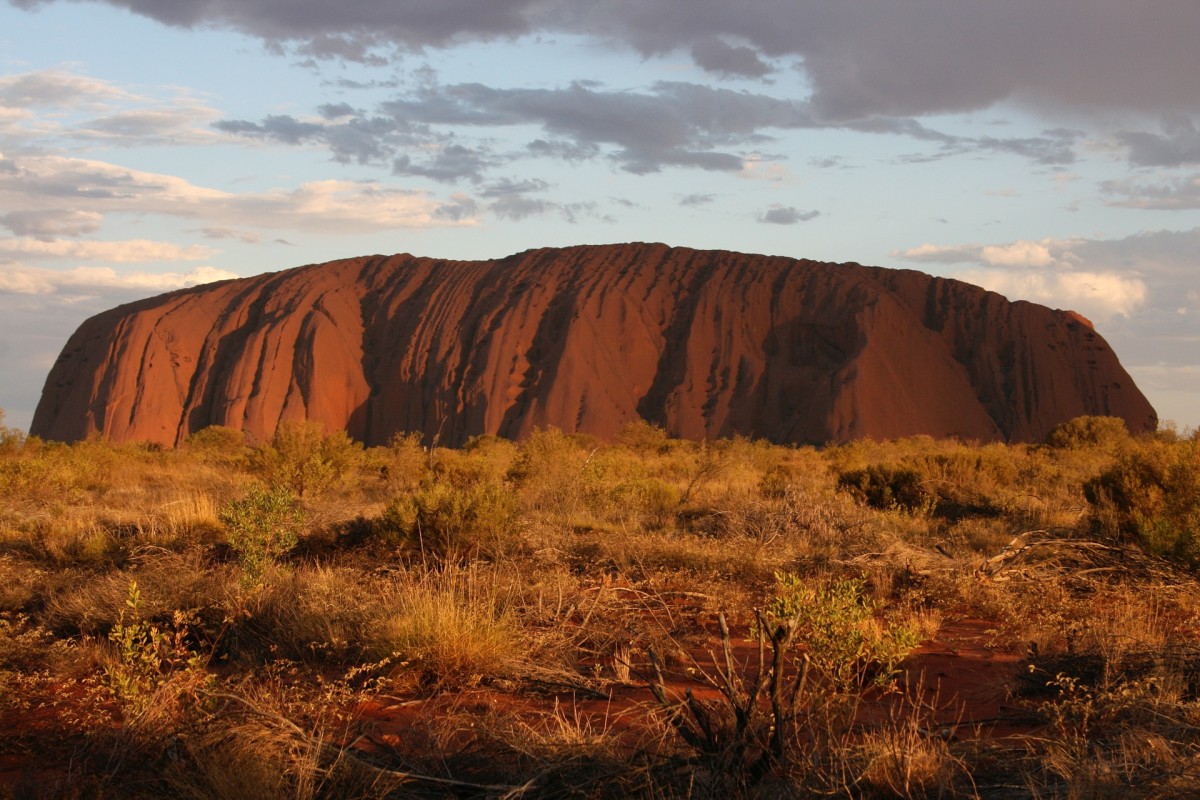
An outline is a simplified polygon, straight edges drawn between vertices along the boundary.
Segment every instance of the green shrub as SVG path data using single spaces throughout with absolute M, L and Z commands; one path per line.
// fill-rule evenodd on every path
M 8 427 L 3 424 L 5 413 L 3 409 L 0 409 L 0 454 L 13 453 L 18 452 L 21 448 L 25 441 L 25 434 L 21 430 Z
M 877 621 L 876 616 L 880 609 L 876 602 L 866 594 L 864 581 L 857 579 L 837 579 L 825 585 L 812 586 L 798 575 L 776 572 L 776 590 L 763 615 L 769 623 L 789 622 L 797 628 L 797 641 L 804 646 L 811 662 L 838 690 L 850 690 L 869 678 L 883 684 L 895 675 L 896 666 L 920 642 L 917 633 L 907 626 Z
M 503 550 L 515 531 L 519 515 L 515 497 L 502 486 L 488 483 L 464 487 L 438 482 L 425 486 L 413 493 L 401 495 L 389 504 L 381 519 L 383 530 L 395 532 L 404 543 L 444 557 L 473 557 L 482 552 L 496 553 Z
M 184 441 L 183 449 L 198 455 L 211 463 L 225 464 L 234 463 L 243 464 L 247 453 L 246 439 L 243 431 L 219 425 L 214 425 L 202 429 L 188 436 Z
M 105 684 L 128 718 L 143 715 L 156 700 L 158 692 L 176 672 L 187 671 L 198 673 L 202 671 L 202 661 L 199 655 L 187 646 L 186 641 L 192 619 L 183 612 L 175 611 L 171 629 L 164 630 L 142 618 L 140 589 L 131 579 L 125 608 L 107 637 L 114 647 L 113 659 L 103 669 Z
M 369 463 L 391 494 L 414 491 L 429 478 L 431 466 L 431 452 L 422 446 L 420 433 L 398 433 L 392 437 L 387 447 L 372 448 L 367 454 Z
M 1130 436 L 1125 422 L 1122 418 L 1102 416 L 1080 416 L 1056 426 L 1047 436 L 1046 443 L 1049 447 L 1064 449 L 1104 448 L 1110 449 L 1128 440 Z
M 279 485 L 268 490 L 255 484 L 244 498 L 232 501 L 219 511 L 219 518 L 226 527 L 229 545 L 237 555 L 248 584 L 259 584 L 267 567 L 287 551 L 296 545 L 303 518 L 291 489 Z
M 1169 442 L 1149 439 L 1126 451 L 1111 468 L 1085 483 L 1084 492 L 1097 518 L 1110 518 L 1118 533 L 1139 540 L 1149 551 L 1200 567 L 1200 441 Z
M 344 431 L 337 431 L 326 437 L 322 423 L 310 421 L 300 422 L 286 421 L 279 424 L 270 442 L 257 448 L 252 455 L 252 465 L 268 484 L 286 486 L 298 497 L 317 495 L 339 484 L 362 459 L 362 445 L 350 439 Z
M 838 488 L 850 492 L 872 507 L 885 510 L 898 508 L 909 511 L 927 511 L 931 509 L 934 497 L 922 487 L 922 475 L 915 470 L 905 467 L 875 464 L 864 468 L 842 472 L 838 478 Z

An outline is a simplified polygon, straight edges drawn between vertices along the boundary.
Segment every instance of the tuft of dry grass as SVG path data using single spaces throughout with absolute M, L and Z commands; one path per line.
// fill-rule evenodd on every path
M 388 588 L 386 598 L 387 612 L 375 620 L 371 653 L 378 658 L 392 658 L 404 672 L 416 672 L 422 685 L 443 689 L 475 685 L 484 679 L 509 676 L 523 659 L 528 647 L 513 610 L 515 596 L 511 586 L 500 580 L 494 572 L 448 565 L 414 580 L 398 580 Z

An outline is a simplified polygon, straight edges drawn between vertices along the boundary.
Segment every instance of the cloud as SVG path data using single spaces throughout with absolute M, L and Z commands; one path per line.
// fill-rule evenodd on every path
M 407 155 L 398 157 L 393 164 L 392 173 L 398 175 L 424 177 L 435 181 L 453 183 L 465 178 L 477 183 L 482 180 L 484 171 L 500 162 L 481 149 L 475 149 L 455 144 L 451 144 L 439 149 L 435 155 L 422 163 L 416 163 Z
M 1112 197 L 1111 204 L 1118 206 L 1150 210 L 1187 210 L 1200 208 L 1200 173 L 1184 177 L 1159 179 L 1139 177 L 1104 182 L 1101 187 L 1104 193 Z
M 11 140 L 33 139 L 41 150 L 54 139 L 73 140 L 119 146 L 147 146 L 210 143 L 218 137 L 206 126 L 220 115 L 178 87 L 161 87 L 156 91 L 167 96 L 161 98 L 135 94 L 108 82 L 64 70 L 44 70 L 0 78 L 0 131 Z
M 42 70 L 32 72 L 0 77 L 0 106 L 9 108 L 64 107 L 103 108 L 112 102 L 140 100 L 138 96 L 116 87 L 108 82 L 83 76 L 66 70 Z
M 385 164 L 405 148 L 427 149 L 439 142 L 426 128 L 415 126 L 405 121 L 387 117 L 348 116 L 342 107 L 318 106 L 320 120 L 302 121 L 290 115 L 269 115 L 260 122 L 244 120 L 218 120 L 212 126 L 222 132 L 236 136 L 275 142 L 293 146 L 316 143 L 328 146 L 335 160 L 342 163 Z
M 1130 162 L 1137 166 L 1163 166 L 1170 167 L 1200 163 L 1200 131 L 1189 116 L 1178 114 L 1169 116 L 1164 120 L 1161 134 L 1142 131 L 1124 131 L 1117 135 L 1118 140 L 1128 148 Z
M 530 142 L 531 153 L 580 158 L 600 153 L 602 147 L 623 170 L 639 174 L 655 172 L 672 165 L 712 170 L 737 171 L 742 167 L 742 157 L 723 148 L 744 145 L 765 128 L 798 128 L 811 124 L 803 103 L 686 83 L 660 82 L 643 92 L 610 91 L 579 82 L 560 89 L 499 89 L 476 83 L 427 88 L 417 94 L 384 102 L 380 111 L 396 119 L 434 126 L 539 126 L 550 136 Z
M 319 106 L 314 117 L 300 120 L 290 115 L 268 115 L 260 121 L 220 120 L 213 126 L 224 133 L 296 146 L 322 143 L 329 147 L 336 161 L 391 165 L 394 174 L 448 183 L 460 181 L 483 182 L 494 168 L 522 157 L 555 158 L 572 164 L 604 157 L 624 171 L 643 176 L 672 168 L 751 174 L 752 161 L 774 161 L 784 156 L 761 152 L 780 131 L 833 128 L 869 134 L 904 136 L 938 148 L 909 156 L 908 161 L 927 161 L 974 153 L 1010 154 L 1047 165 L 1072 163 L 1079 132 L 1053 129 L 1038 137 L 962 137 L 935 131 L 910 118 L 878 118 L 831 123 L 818 117 L 809 101 L 676 81 L 661 81 L 639 90 L 612 90 L 594 82 L 577 81 L 559 88 L 500 88 L 477 83 L 438 85 L 435 76 L 427 76 L 417 89 L 383 102 L 371 114 L 359 113 L 347 104 Z M 533 127 L 543 134 L 527 143 L 522 152 L 496 152 L 494 130 Z M 766 174 L 778 178 L 781 168 L 772 167 Z M 469 141 L 471 129 L 479 130 L 478 141 Z
M 1042 0 L 935 0 L 918 4 L 874 3 L 866 14 L 860 4 L 807 0 L 763 0 L 750 4 L 732 4 L 724 0 L 613 0 L 601 4 L 583 0 L 442 0 L 351 0 L 339 3 L 281 3 L 276 0 L 212 0 L 187 4 L 174 0 L 103 0 L 110 4 L 179 28 L 220 27 L 254 35 L 285 52 L 289 47 L 312 57 L 380 62 L 398 48 L 409 50 L 548 33 L 580 34 L 651 56 L 690 51 L 701 65 L 732 75 L 753 76 L 769 58 L 799 61 L 812 88 L 814 105 L 822 119 L 843 121 L 972 111 L 1014 99 L 1052 115 L 1059 109 L 1129 109 L 1156 113 L 1164 109 L 1200 110 L 1200 82 L 1195 80 L 1194 42 L 1200 39 L 1200 7 L 1192 0 L 1157 0 L 1150 9 L 1139 4 L 1069 0 L 1047 3 Z M 26 9 L 61 0 L 8 0 Z
M 260 123 L 241 120 L 220 120 L 213 123 L 213 127 L 223 132 L 237 135 L 268 139 L 291 145 L 295 145 L 323 138 L 329 126 L 319 123 L 302 122 L 290 115 L 269 115 Z
M 6 228 L 18 236 L 30 236 L 47 241 L 63 236 L 81 236 L 95 232 L 103 218 L 101 214 L 94 212 L 54 209 L 15 211 L 0 215 L 0 227 Z
M 552 186 L 544 180 L 534 178 L 521 180 L 502 179 L 484 188 L 481 193 L 482 197 L 491 201 L 487 209 L 498 218 L 511 221 L 519 221 L 527 218 L 556 214 L 569 223 L 575 223 L 582 217 L 600 217 L 597 204 L 592 202 L 563 203 L 532 196 L 549 190 Z
M 705 193 L 693 193 L 679 197 L 679 205 L 686 207 L 697 207 L 710 204 L 715 201 L 717 195 Z
M 763 61 L 755 49 L 742 46 L 732 46 L 719 37 L 714 36 L 696 41 L 691 48 L 691 55 L 696 64 L 706 71 L 729 77 L 763 78 L 773 71 L 772 67 Z
M 1131 316 L 1146 303 L 1148 291 L 1145 281 L 1113 272 L 1072 271 L 1068 272 L 1040 272 L 1028 270 L 996 270 L 968 270 L 955 273 L 955 277 L 1014 299 L 1023 299 L 1049 306 L 1074 309 L 1093 319 L 1107 320 L 1115 316 Z
M 199 186 L 175 176 L 140 171 L 101 161 L 57 156 L 0 157 L 0 207 L 23 207 L 29 211 L 41 213 L 68 206 L 83 214 L 128 213 L 166 215 L 202 220 L 208 227 L 255 226 L 332 233 L 350 233 L 379 230 L 470 224 L 474 219 L 461 213 L 463 206 L 459 201 L 440 201 L 423 192 L 388 188 L 376 182 L 327 180 L 304 183 L 296 188 L 247 193 L 232 193 Z
M 199 229 L 198 232 L 206 238 L 213 240 L 221 240 L 236 239 L 241 241 L 246 244 L 259 244 L 262 240 L 262 236 L 257 233 L 251 231 L 241 230 L 231 227 L 210 226 Z
M 113 263 L 131 263 L 157 261 L 199 260 L 211 257 L 215 253 L 209 248 L 198 246 L 183 247 L 175 244 L 145 240 L 113 241 L 85 241 L 63 240 L 48 241 L 28 238 L 0 239 L 0 258 L 60 259 L 86 261 L 101 261 Z
M 768 224 L 791 225 L 812 220 L 821 214 L 816 210 L 803 212 L 791 206 L 771 208 L 759 216 L 759 221 Z
M 1086 315 L 1101 320 L 1122 316 L 1157 314 L 1173 319 L 1200 312 L 1200 291 L 1195 289 L 1196 253 L 1200 251 L 1200 227 L 1183 231 L 1149 231 L 1113 240 L 1084 238 L 1029 240 L 992 244 L 947 245 L 927 244 L 891 253 L 894 257 L 913 262 L 963 266 L 952 274 L 1010 297 L 1077 309 Z
M 133 272 L 120 273 L 108 267 L 80 267 L 64 270 L 36 268 L 18 264 L 0 264 L 0 293 L 23 295 L 90 294 L 98 291 L 121 290 L 149 294 L 239 277 L 233 273 L 209 266 L 199 267 L 186 273 L 170 272 L 163 273 Z

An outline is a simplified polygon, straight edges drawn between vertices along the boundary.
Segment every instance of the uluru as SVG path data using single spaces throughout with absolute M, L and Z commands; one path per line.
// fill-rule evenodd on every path
M 646 244 L 535 249 L 494 261 L 450 261 L 402 255 L 353 258 L 186 289 L 114 308 L 89 319 L 71 337 L 49 374 L 29 432 L 46 439 L 74 441 L 96 434 L 108 439 L 174 445 L 205 426 L 220 425 L 243 430 L 252 441 L 267 439 L 282 420 L 314 420 L 372 446 L 386 443 L 398 432 L 419 432 L 427 440 L 455 446 L 480 433 L 516 438 L 547 425 L 611 439 L 628 423 L 645 419 L 675 436 L 698 439 L 743 435 L 783 443 L 815 443 L 924 434 L 987 441 L 1040 441 L 1055 425 L 1079 415 L 1120 416 L 1135 433 L 1156 428 L 1155 412 L 1099 333 L 1079 314 L 1006 298 L 969 284 L 912 271 Z

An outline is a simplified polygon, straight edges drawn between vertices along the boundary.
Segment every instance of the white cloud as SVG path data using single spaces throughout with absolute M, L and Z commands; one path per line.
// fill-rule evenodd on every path
M 1072 271 L 1068 272 L 1043 272 L 1024 270 L 983 269 L 955 272 L 954 277 L 996 292 L 1012 299 L 1021 299 L 1049 306 L 1075 310 L 1092 319 L 1106 320 L 1116 316 L 1130 316 L 1146 304 L 1149 289 L 1143 280 L 1109 272 Z
M 983 247 L 980 252 L 980 257 L 984 262 L 995 266 L 1010 267 L 1046 267 L 1055 266 L 1057 262 L 1047 243 L 1043 243 L 1028 241 L 1019 241 L 1008 245 Z
M 60 240 L 46 241 L 28 238 L 0 239 L 0 257 L 50 259 L 63 259 L 85 261 L 101 261 L 115 263 L 129 263 L 159 261 L 199 260 L 211 257 L 215 253 L 211 248 L 195 245 L 184 247 L 170 243 L 145 240 L 111 241 L 76 241 Z
M 221 114 L 178 86 L 157 87 L 153 90 L 158 96 L 144 96 L 130 92 L 112 83 L 60 69 L 0 77 L 0 133 L 6 136 L 10 143 L 24 141 L 43 151 L 48 144 L 76 141 L 95 142 L 121 147 L 174 146 L 217 142 L 223 137 L 209 127 Z
M 894 257 L 914 262 L 962 266 L 948 273 L 1017 299 L 1024 299 L 1060 307 L 1068 307 L 1099 319 L 1130 316 L 1144 310 L 1168 311 L 1174 316 L 1196 304 L 1189 299 L 1195 288 L 1200 248 L 1200 227 L 1191 230 L 1145 232 L 1114 240 L 1078 238 L 1027 240 L 989 244 L 944 245 L 929 243 L 891 253 Z
M 103 291 L 133 291 L 145 295 L 239 277 L 233 273 L 210 266 L 202 266 L 185 273 L 173 272 L 158 273 L 142 272 L 119 272 L 109 267 L 80 267 L 64 270 L 38 268 L 16 263 L 0 265 L 0 293 L 23 295 L 42 295 L 92 293 Z
M 109 82 L 92 78 L 62 69 L 51 69 L 0 77 L 0 106 L 15 109 L 38 107 L 79 107 L 99 109 L 114 101 L 136 101 L 144 99 L 115 86 Z
M 7 160 L 0 153 L 0 206 L 33 210 L 70 207 L 77 212 L 159 214 L 199 219 L 213 226 L 254 226 L 331 233 L 349 233 L 402 228 L 420 228 L 475 224 L 475 216 L 461 213 L 462 203 L 454 198 L 442 202 L 426 192 L 388 188 L 377 182 L 330 180 L 306 182 L 293 189 L 280 188 L 263 192 L 235 193 L 199 186 L 177 176 L 141 171 L 102 161 L 53 155 L 18 156 Z
M 1029 269 L 1038 268 L 1071 268 L 1080 263 L 1080 259 L 1072 250 L 1083 242 L 1077 239 L 1046 239 L 1041 241 L 1021 240 L 1009 243 L 986 245 L 939 245 L 928 243 L 903 250 L 893 251 L 892 256 L 907 260 L 934 263 L 976 263 L 997 268 Z

